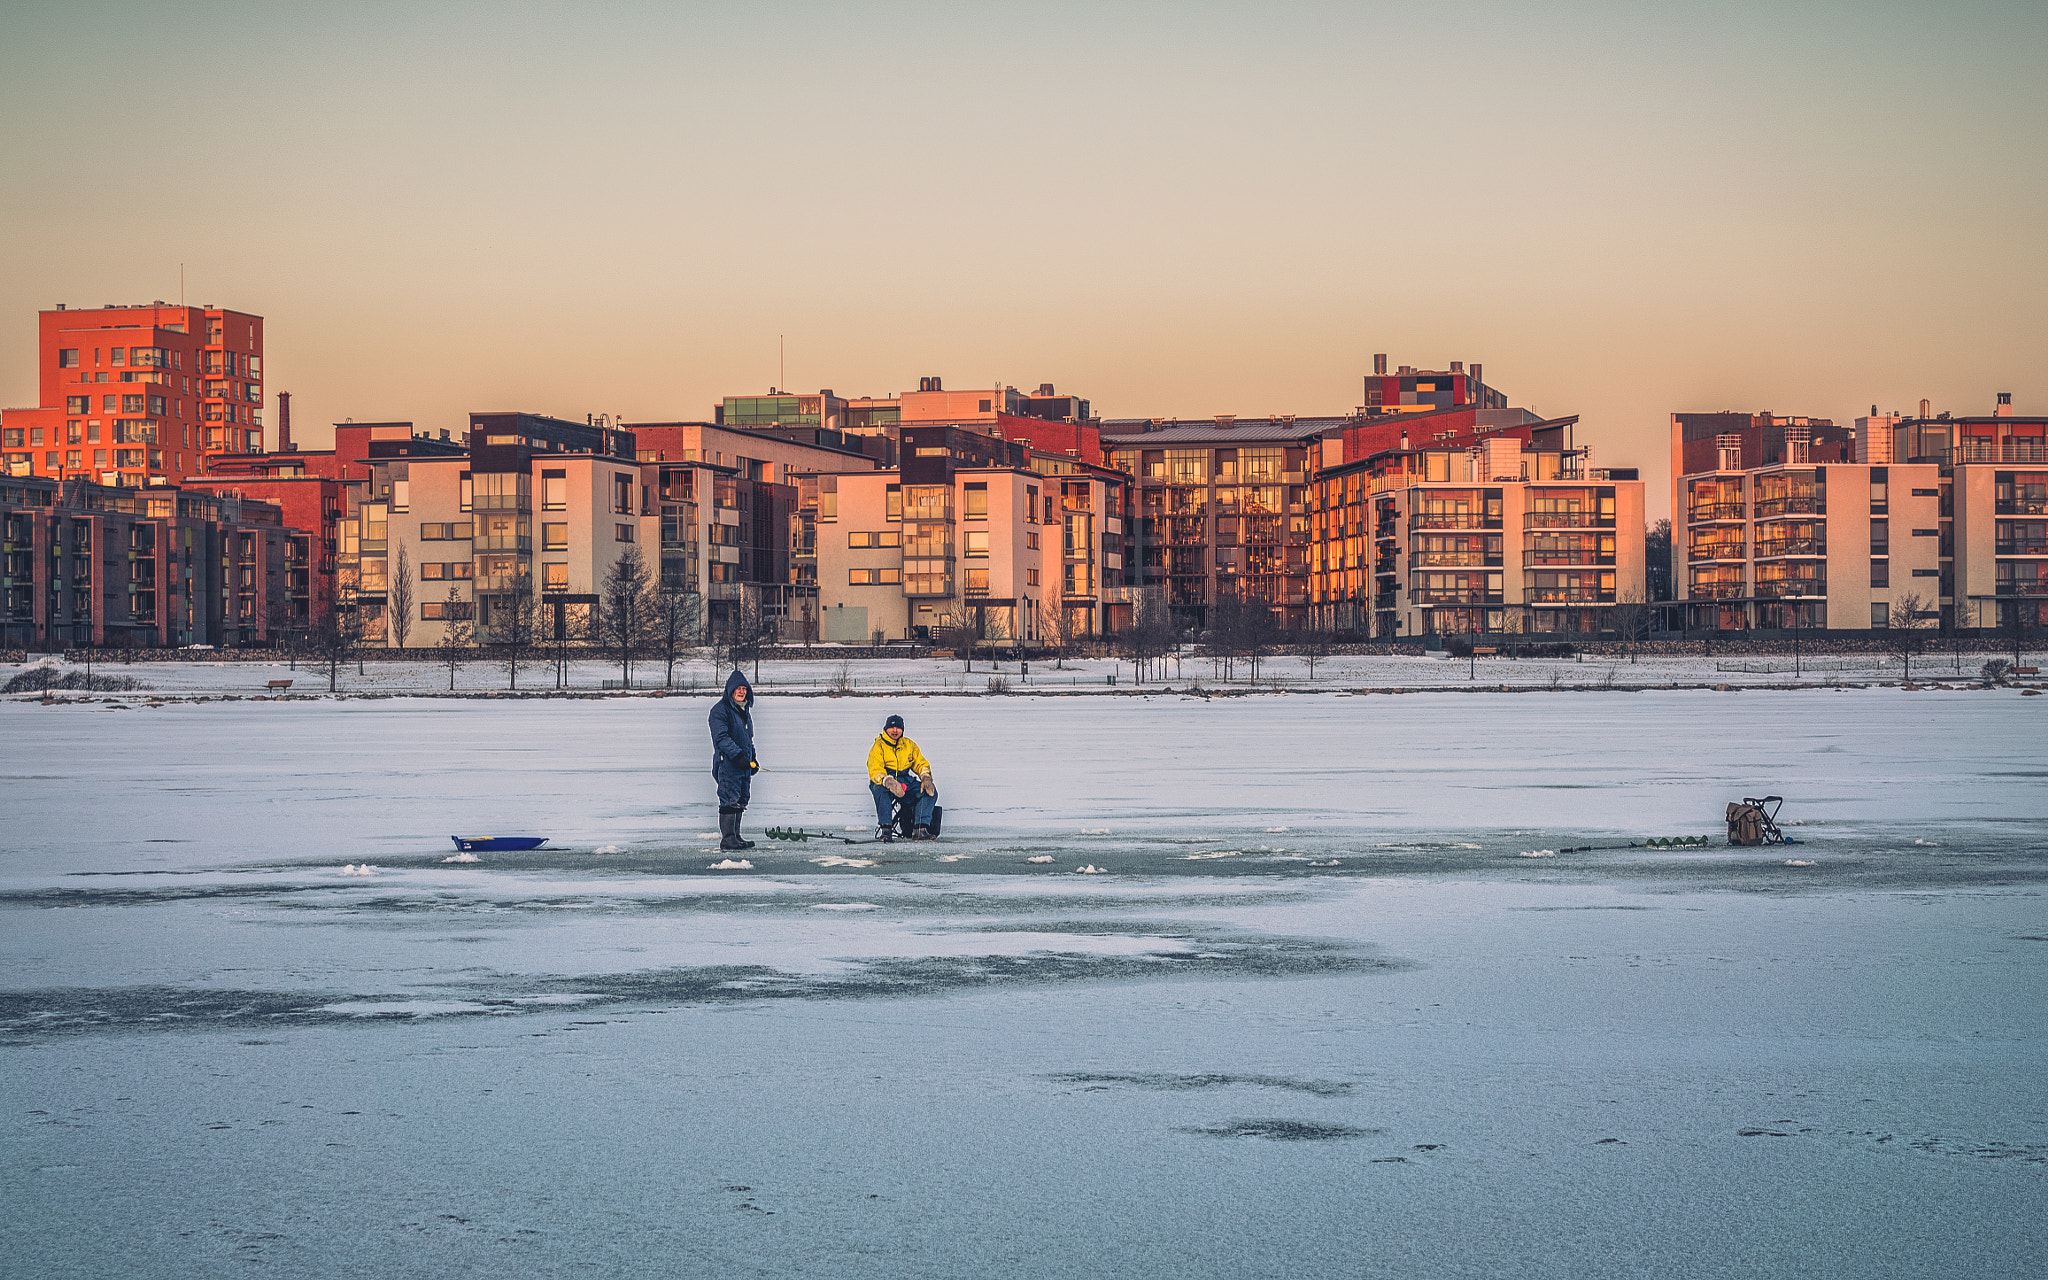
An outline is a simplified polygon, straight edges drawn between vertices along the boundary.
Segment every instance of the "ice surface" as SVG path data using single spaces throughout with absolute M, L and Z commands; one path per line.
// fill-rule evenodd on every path
M 570 701 L 424 699 L 45 706 L 1 700 L 0 1049 L 8 1082 L 5 1255 L 10 1273 L 35 1276 L 986 1275 L 1520 1277 L 2033 1276 L 2041 1251 L 2048 787 L 2038 698 L 1874 689 L 1492 695 L 761 699 L 763 758 L 746 826 L 868 829 L 863 757 L 881 715 L 900 708 L 948 780 L 946 838 L 933 845 L 774 844 L 747 851 L 752 870 L 708 871 L 698 835 L 715 810 L 699 697 Z M 1718 842 L 1728 799 L 1783 793 L 1801 854 Z M 565 846 L 445 866 L 447 830 L 518 828 Z M 1708 846 L 1647 849 L 1643 840 L 1692 834 Z

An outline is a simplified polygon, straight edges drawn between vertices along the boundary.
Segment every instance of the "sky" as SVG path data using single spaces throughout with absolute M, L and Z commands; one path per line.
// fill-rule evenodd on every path
M 937 374 L 951 387 L 1052 383 L 1110 417 L 1349 412 L 1375 352 L 1427 369 L 1476 360 L 1516 405 L 1581 417 L 1598 466 L 1640 466 L 1662 480 L 1670 412 L 1742 409 L 1851 418 L 1878 406 L 1982 414 L 2007 390 L 2020 413 L 2048 413 L 2048 4 L 2027 2 L 1254 4 L 358 3 L 330 5 L 105 3 L 7 5 L 0 37 L 0 404 L 34 404 L 36 311 L 178 296 L 267 317 L 267 392 L 293 392 L 295 435 L 311 448 L 342 418 L 460 428 L 475 409 L 702 420 L 721 396 L 785 388 L 889 395 Z

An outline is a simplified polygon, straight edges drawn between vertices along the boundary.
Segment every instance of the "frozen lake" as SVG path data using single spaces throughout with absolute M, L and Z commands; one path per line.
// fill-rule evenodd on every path
M 763 699 L 749 870 L 718 871 L 702 697 L 584 701 L 0 702 L 6 1121 L 4 1273 L 25 1276 L 675 1275 L 1292 1277 L 2035 1276 L 2048 1134 L 2042 1061 L 2048 926 L 2048 700 L 2011 691 L 1860 689 L 1491 694 Z M 947 839 L 887 847 L 766 841 L 769 824 L 836 832 L 865 822 L 864 750 L 892 709 L 938 765 Z M 1797 846 L 1729 850 L 1719 839 L 1725 803 L 1779 793 Z M 449 834 L 547 834 L 547 850 L 453 863 Z M 1641 848 L 1648 838 L 1698 835 L 1706 848 Z

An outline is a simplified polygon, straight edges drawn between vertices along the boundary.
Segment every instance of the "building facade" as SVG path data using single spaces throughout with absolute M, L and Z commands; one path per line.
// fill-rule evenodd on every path
M 1672 415 L 1674 560 L 1688 630 L 1802 629 L 1861 631 L 1887 628 L 1905 616 L 1949 630 L 2043 624 L 2048 587 L 2048 451 L 2048 418 L 2013 417 L 2009 396 L 2001 394 L 1997 413 L 1980 417 L 1870 415 L 1851 433 L 1824 432 L 1825 420 L 1777 419 L 1755 414 L 1751 431 L 1740 429 L 1748 415 Z
M 275 505 L 230 495 L 164 486 L 147 489 L 30 477 L 0 481 L 0 634 L 8 646 L 28 648 L 234 646 L 269 645 L 290 629 L 287 584 L 295 564 L 292 537 Z
M 1645 602 L 1644 485 L 1633 469 L 1594 469 L 1569 439 L 1576 417 L 1505 427 L 1454 447 L 1395 448 L 1321 471 L 1313 485 L 1311 586 L 1316 624 L 1384 639 L 1425 636 L 1594 635 L 1615 631 L 1617 605 Z
M 63 307 L 39 313 L 38 406 L 0 411 L 0 474 L 88 480 L 127 488 L 167 484 L 205 471 L 209 457 L 263 449 L 263 318 L 224 308 L 178 306 L 156 303 L 74 310 Z

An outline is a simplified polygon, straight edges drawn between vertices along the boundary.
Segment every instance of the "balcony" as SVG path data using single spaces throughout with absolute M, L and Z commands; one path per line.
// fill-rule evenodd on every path
M 1994 542 L 1994 554 L 2002 556 L 2037 556 L 2048 555 L 2048 541 L 2026 540 L 2005 540 Z
M 1741 560 L 1745 558 L 1745 544 L 1741 542 L 1727 543 L 1693 544 L 1687 548 L 1687 559 L 1691 562 L 1727 560 Z
M 1755 555 L 1758 559 L 1800 556 L 1823 556 L 1827 554 L 1825 538 L 1788 538 L 1760 541 L 1756 545 Z M 1873 547 L 1873 554 L 1879 554 Z
M 1824 578 L 1784 578 L 1757 582 L 1753 596 L 1759 600 L 1795 597 L 1826 597 L 1826 583 Z
M 1430 606 L 1457 605 L 1498 605 L 1502 603 L 1502 593 L 1479 590 L 1436 590 L 1420 588 L 1412 588 L 1409 593 L 1411 604 Z
M 1803 515 L 1824 514 L 1824 505 L 1817 496 L 1808 494 L 1759 499 L 1755 505 L 1755 517 L 1760 520 L 1785 515 Z
M 1585 588 L 1539 588 L 1528 591 L 1527 595 L 1530 603 L 1537 605 L 1612 604 L 1616 598 L 1614 592 Z
M 1999 500 L 1994 503 L 1994 514 L 1999 515 L 2040 515 L 2048 512 L 2048 503 L 2022 500 Z
M 507 551 L 530 552 L 532 548 L 532 539 L 530 535 L 506 535 L 502 536 L 476 536 L 472 543 L 474 551 Z M 364 548 L 369 550 L 369 543 L 364 543 Z
M 1502 528 L 1501 517 L 1487 517 L 1480 513 L 1463 513 L 1435 514 L 1415 513 L 1410 516 L 1409 529 L 1456 530 L 1498 530 Z
M 1613 528 L 1616 523 L 1613 516 L 1600 516 L 1595 512 L 1525 512 L 1525 528 L 1583 528 L 1590 529 Z
M 1694 583 L 1689 586 L 1689 598 L 1693 600 L 1730 600 L 1743 598 L 1745 594 L 1744 584 L 1737 582 L 1716 582 L 1712 583 Z
M 474 494 L 469 509 L 475 511 L 507 511 L 528 513 L 532 511 L 532 500 L 530 494 Z
M 1948 454 L 1949 464 L 1974 462 L 2035 463 L 2048 462 L 2048 446 L 2041 438 L 2010 438 L 2002 441 L 1968 442 L 1952 447 Z
M 1413 567 L 1502 567 L 1503 556 L 1474 552 L 1418 552 L 1411 555 L 1410 562 Z
M 1741 521 L 1745 518 L 1745 504 L 1739 501 L 1697 504 L 1688 510 L 1688 523 L 1705 523 Z
M 2002 597 L 2039 597 L 2048 596 L 2048 580 L 2037 580 L 2033 581 L 2001 581 L 1996 584 L 1995 594 Z
M 1616 561 L 1613 555 L 1587 551 L 1525 551 L 1523 559 L 1524 567 L 1556 566 L 1571 567 L 1612 567 Z

